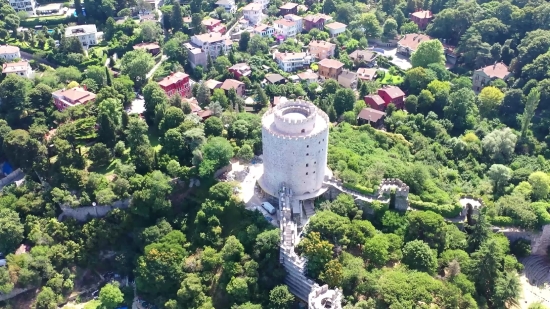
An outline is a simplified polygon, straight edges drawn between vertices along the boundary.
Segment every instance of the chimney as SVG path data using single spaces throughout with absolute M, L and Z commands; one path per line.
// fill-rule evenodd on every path
M 85 91 L 87 91 L 87 87 L 86 84 L 83 84 L 82 87 Z

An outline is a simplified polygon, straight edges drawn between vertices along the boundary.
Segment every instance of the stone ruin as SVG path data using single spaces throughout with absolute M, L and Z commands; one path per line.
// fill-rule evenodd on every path
M 319 286 L 318 284 L 315 284 L 311 292 L 308 297 L 308 302 L 309 306 L 308 309 L 341 309 L 342 298 L 343 294 L 339 289 L 329 289 L 328 285 Z
M 392 190 L 395 190 L 395 209 L 405 211 L 409 208 L 409 202 L 408 198 L 409 192 L 409 187 L 404 182 L 399 179 L 393 178 L 388 179 L 382 179 L 376 194 L 378 200 L 387 200 L 390 196 Z

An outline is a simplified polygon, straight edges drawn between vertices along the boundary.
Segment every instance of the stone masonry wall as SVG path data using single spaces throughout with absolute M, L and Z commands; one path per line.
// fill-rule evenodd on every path
M 107 205 L 89 206 L 74 208 L 64 205 L 60 207 L 63 212 L 58 219 L 60 222 L 65 217 L 69 217 L 82 222 L 87 221 L 89 217 L 96 218 L 102 217 L 114 209 L 125 209 L 129 207 L 131 199 L 127 199 L 114 202 L 112 205 Z

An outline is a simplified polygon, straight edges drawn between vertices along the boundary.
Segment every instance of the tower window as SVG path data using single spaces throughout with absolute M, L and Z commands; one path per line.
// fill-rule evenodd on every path
M 306 148 L 309 148 L 309 145 L 307 145 Z
M 306 153 L 306 156 L 309 156 L 309 153 Z
M 302 128 L 301 133 L 305 133 L 305 129 L 303 129 Z
M 308 167 L 308 163 L 306 163 L 306 167 Z
M 308 175 L 308 172 L 306 172 L 306 175 Z

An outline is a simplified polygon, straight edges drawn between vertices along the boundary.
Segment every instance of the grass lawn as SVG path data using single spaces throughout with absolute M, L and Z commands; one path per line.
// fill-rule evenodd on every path
M 381 84 L 388 84 L 397 85 L 402 83 L 403 81 L 403 77 L 398 75 L 392 75 L 388 72 L 386 72 L 384 78 L 381 80 L 380 81 Z

